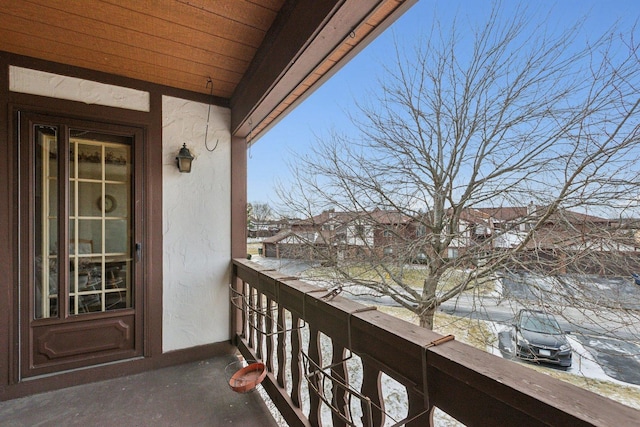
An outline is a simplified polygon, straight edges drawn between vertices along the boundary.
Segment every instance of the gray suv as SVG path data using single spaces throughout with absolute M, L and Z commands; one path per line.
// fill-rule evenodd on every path
M 520 358 L 536 362 L 545 362 L 555 364 L 567 368 L 571 366 L 572 362 L 572 348 L 560 326 L 553 315 L 537 310 L 522 309 L 517 313 L 513 326 L 511 337 L 514 342 L 515 355 Z

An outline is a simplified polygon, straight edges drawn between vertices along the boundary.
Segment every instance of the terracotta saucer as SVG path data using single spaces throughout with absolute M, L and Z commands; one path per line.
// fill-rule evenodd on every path
M 266 375 L 266 368 L 264 364 L 260 362 L 250 363 L 248 366 L 242 368 L 233 374 L 229 381 L 229 386 L 236 392 L 243 393 L 253 389 L 262 382 Z

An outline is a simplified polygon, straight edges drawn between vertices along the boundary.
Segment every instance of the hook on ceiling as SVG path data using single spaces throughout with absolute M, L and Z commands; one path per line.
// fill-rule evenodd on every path
M 209 101 L 208 110 L 207 120 L 205 132 L 205 147 L 209 152 L 213 152 L 218 147 L 219 139 L 216 140 L 215 146 L 211 150 L 208 146 L 207 140 L 208 136 L 208 130 L 210 119 L 211 108 L 213 100 L 213 83 L 212 79 L 209 75 L 207 78 L 206 88 L 210 87 L 210 97 Z

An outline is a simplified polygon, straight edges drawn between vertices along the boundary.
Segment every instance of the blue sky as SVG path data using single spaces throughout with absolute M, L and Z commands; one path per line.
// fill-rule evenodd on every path
M 355 110 L 355 101 L 368 97 L 367 93 L 376 90 L 377 82 L 382 77 L 385 58 L 394 50 L 394 38 L 402 46 L 410 47 L 413 39 L 429 27 L 435 12 L 446 24 L 455 14 L 460 19 L 473 19 L 491 7 L 491 2 L 482 0 L 462 0 L 452 1 L 420 0 L 396 22 L 293 111 L 253 145 L 249 150 L 248 169 L 248 202 L 268 203 L 273 206 L 278 205 L 274 189 L 277 181 L 287 182 L 290 178 L 287 164 L 300 155 L 306 153 L 319 136 L 326 135 L 332 128 L 341 131 L 348 131 L 351 126 L 346 113 Z M 559 0 L 555 1 L 535 1 L 528 5 L 535 8 L 529 12 L 542 16 L 552 11 L 551 22 L 556 20 L 558 28 L 587 15 L 587 29 L 595 33 L 603 31 L 619 19 L 622 28 L 628 28 L 640 18 L 640 0 Z M 507 0 L 502 3 L 506 13 L 515 6 L 517 2 Z

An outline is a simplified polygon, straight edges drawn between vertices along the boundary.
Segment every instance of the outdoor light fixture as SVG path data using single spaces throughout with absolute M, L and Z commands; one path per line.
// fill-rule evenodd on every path
M 190 173 L 191 171 L 192 162 L 194 158 L 191 154 L 189 150 L 186 146 L 186 143 L 183 143 L 183 147 L 180 150 L 176 158 L 178 168 L 181 173 Z

